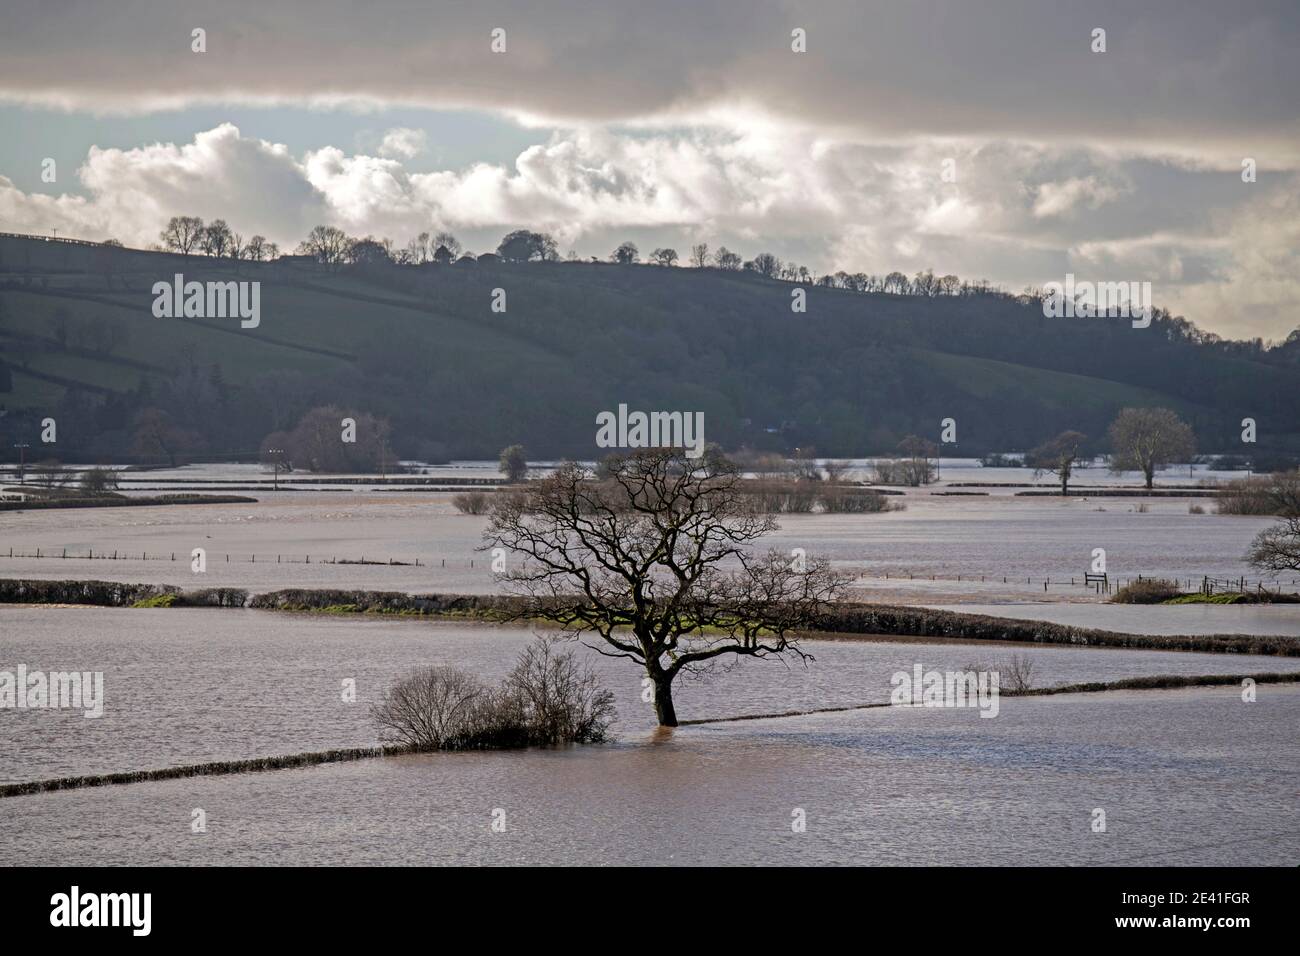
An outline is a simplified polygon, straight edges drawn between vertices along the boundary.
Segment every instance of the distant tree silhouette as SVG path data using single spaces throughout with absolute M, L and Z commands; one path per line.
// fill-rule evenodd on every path
M 739 270 L 742 264 L 742 258 L 722 245 L 714 255 L 714 263 L 717 268 L 730 271 Z
M 223 257 L 228 255 L 233 239 L 232 231 L 226 222 L 221 219 L 216 219 L 202 230 L 201 247 L 205 254 L 215 257 Z
M 262 235 L 254 235 L 246 244 L 244 252 L 245 258 L 253 262 L 271 260 L 278 257 L 279 252 L 277 244 L 267 241 Z
M 499 470 L 510 483 L 517 483 L 522 481 L 527 477 L 528 467 L 525 450 L 522 445 L 514 444 L 503 449 L 500 454 L 499 461 Z
M 464 253 L 463 245 L 451 232 L 443 230 L 436 233 L 431 241 L 432 247 L 445 247 L 454 259 Z
M 200 248 L 204 235 L 204 224 L 202 218 L 187 216 L 173 216 L 159 235 L 165 250 L 186 254 L 196 251 Z
M 392 259 L 385 245 L 371 237 L 352 241 L 349 247 L 346 260 L 355 265 L 379 265 L 391 263 Z
M 764 276 L 770 278 L 775 278 L 781 270 L 781 261 L 774 255 L 770 253 L 761 253 L 754 258 L 753 262 L 755 271 Z
M 555 261 L 558 257 L 558 251 L 554 239 L 547 234 L 525 230 L 517 230 L 506 235 L 496 249 L 496 255 L 506 261 L 523 262 L 536 260 L 547 261 Z
M 337 227 L 320 225 L 313 228 L 306 239 L 296 249 L 298 255 L 310 255 L 325 265 L 336 266 L 344 262 L 354 241 Z
M 610 256 L 611 261 L 624 265 L 633 264 L 639 261 L 639 251 L 635 243 L 628 241 L 620 244 Z

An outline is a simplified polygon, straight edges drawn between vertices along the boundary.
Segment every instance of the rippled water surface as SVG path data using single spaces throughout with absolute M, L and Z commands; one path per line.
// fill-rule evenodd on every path
M 639 730 L 619 744 L 562 750 L 388 758 L 274 773 L 183 780 L 37 795 L 0 801 L 0 854 L 36 863 L 329 864 L 984 864 L 1294 865 L 1300 856 L 1300 766 L 1295 729 L 1300 722 L 1300 689 L 1265 687 L 1257 704 L 1243 704 L 1234 689 L 1007 699 L 998 719 L 980 719 L 974 711 L 894 709 L 682 728 L 658 738 Z M 207 833 L 190 832 L 193 809 L 206 812 Z M 1091 830 L 1097 808 L 1106 811 L 1106 832 Z M 505 832 L 493 832 L 492 820 L 505 820 Z
M 1294 863 L 1300 830 L 1299 687 L 1261 685 L 1257 703 L 1243 703 L 1237 688 L 1002 699 L 998 718 L 982 719 L 975 710 L 880 709 L 655 730 L 634 667 L 591 655 L 620 705 L 617 743 L 583 748 L 389 758 L 306 769 L 39 794 L 0 800 L 0 853 L 36 853 L 36 862 L 381 863 Z M 366 705 L 395 676 L 420 663 L 452 663 L 496 679 L 531 635 L 528 630 L 395 619 L 313 617 L 250 611 L 0 608 L 0 665 L 104 671 L 107 715 L 97 721 L 58 711 L 1 712 L 0 780 L 11 781 L 373 743 Z M 808 643 L 817 660 L 806 668 L 754 662 L 704 683 L 682 684 L 678 698 L 683 719 L 887 700 L 890 674 L 919 662 L 929 667 L 995 666 L 1014 652 L 1031 657 L 1039 685 L 1155 673 L 1245 672 L 1283 668 L 1280 659 L 1142 651 L 844 641 Z M 1107 833 L 1089 829 L 1095 807 L 1107 810 Z M 358 703 L 342 701 L 342 679 L 356 680 Z M 207 833 L 189 830 L 195 807 L 207 814 Z M 504 834 L 489 826 L 496 810 L 506 813 Z
M 367 707 L 394 678 L 421 664 L 454 664 L 494 681 L 504 674 L 533 631 L 398 618 L 313 616 L 253 610 L 0 607 L 0 669 L 102 671 L 105 685 L 105 716 L 92 720 L 67 711 L 0 711 L 5 743 L 0 756 L 0 783 L 373 744 L 376 740 Z M 680 719 L 705 718 L 888 701 L 891 674 L 920 662 L 928 668 L 996 667 L 1016 654 L 1031 659 L 1036 686 L 1154 674 L 1241 673 L 1300 669 L 1300 660 L 1272 657 L 1072 648 L 811 640 L 804 645 L 817 659 L 808 665 L 753 660 L 703 681 L 679 681 L 677 696 Z M 621 734 L 644 732 L 653 725 L 651 706 L 641 700 L 641 673 L 631 664 L 584 650 L 618 699 Z M 343 701 L 343 681 L 355 681 L 357 702 Z

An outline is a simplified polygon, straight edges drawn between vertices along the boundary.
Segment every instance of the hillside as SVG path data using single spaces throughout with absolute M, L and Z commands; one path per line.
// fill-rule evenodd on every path
M 825 455 L 887 454 L 909 432 L 936 438 L 943 417 L 957 420 L 956 455 L 1024 448 L 1069 427 L 1098 438 L 1119 407 L 1166 404 L 1195 426 L 1202 450 L 1241 452 L 1240 420 L 1252 416 L 1259 424 L 1259 451 L 1300 451 L 1300 343 L 1266 351 L 1243 343 L 1198 342 L 1177 319 L 1134 330 L 1126 320 L 1044 318 L 1039 307 L 1006 296 L 916 297 L 809 288 L 807 313 L 790 311 L 791 284 L 740 272 L 585 263 L 482 263 L 411 267 L 356 267 L 339 272 L 5 237 L 0 241 L 0 439 L 36 442 L 41 418 L 56 417 L 63 460 L 144 457 L 137 434 L 143 409 L 165 412 L 186 457 L 254 455 L 264 435 L 293 425 L 310 407 L 336 405 L 389 418 L 396 452 L 424 458 L 493 456 L 503 445 L 521 441 L 533 457 L 594 454 L 595 415 L 625 402 L 631 409 L 703 411 L 708 441 L 781 450 L 812 446 Z M 260 325 L 243 330 L 238 319 L 154 318 L 152 286 L 178 272 L 188 280 L 261 282 Z M 494 289 L 505 289 L 506 312 L 491 311 Z

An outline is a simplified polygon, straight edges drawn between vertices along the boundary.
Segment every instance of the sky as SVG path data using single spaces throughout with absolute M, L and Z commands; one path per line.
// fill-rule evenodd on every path
M 1154 302 L 1221 336 L 1283 339 L 1300 322 L 1300 3 L 1280 2 L 1053 0 L 690 0 L 512 3 L 489 0 L 281 0 L 266 2 L 7 0 L 0 12 L 0 231 L 63 235 L 149 246 L 172 214 L 224 219 L 244 237 L 259 233 L 289 250 L 317 223 L 404 243 L 419 232 L 449 229 L 473 252 L 491 251 L 506 232 L 524 227 L 555 233 L 562 251 L 604 257 L 623 240 L 686 251 L 696 242 L 727 246 L 747 258 L 766 250 L 821 272 L 934 272 L 990 280 L 1013 291 L 1064 279 L 1151 282 Z

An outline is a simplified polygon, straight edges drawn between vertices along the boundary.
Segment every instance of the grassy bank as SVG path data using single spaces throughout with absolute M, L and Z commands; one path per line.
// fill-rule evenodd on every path
M 1132 582 L 1119 589 L 1111 598 L 1111 603 L 1153 605 L 1176 605 L 1199 604 L 1225 605 L 1232 604 L 1300 604 L 1300 595 L 1285 592 L 1265 590 L 1261 587 L 1254 590 L 1222 590 L 1215 592 L 1209 589 L 1189 592 L 1181 589 L 1176 581 L 1151 578 L 1143 578 Z
M 411 594 L 403 592 L 326 589 L 286 589 L 252 596 L 240 589 L 183 590 L 175 587 L 95 581 L 57 581 L 0 579 L 0 603 L 41 604 L 82 604 L 116 607 L 219 606 L 341 615 L 372 614 L 432 617 L 499 622 L 519 617 L 526 605 L 520 598 L 503 595 Z M 1300 656 L 1300 640 L 1292 637 L 1236 634 L 1190 635 L 1145 635 L 927 608 L 845 602 L 838 604 L 818 618 L 808 635 L 912 637 L 970 641 L 1000 641 L 1024 643 L 1291 656 Z

